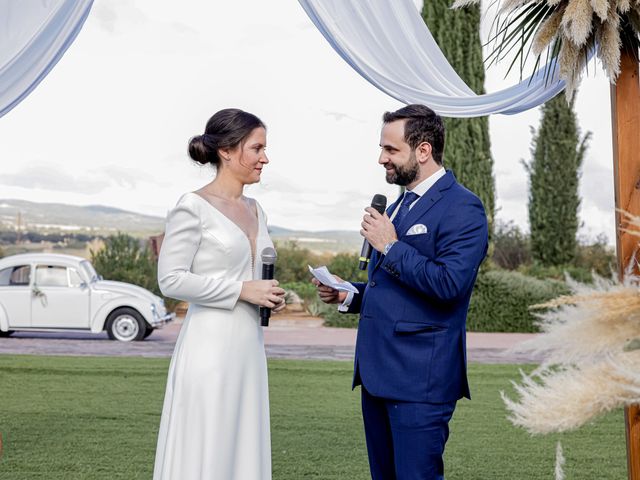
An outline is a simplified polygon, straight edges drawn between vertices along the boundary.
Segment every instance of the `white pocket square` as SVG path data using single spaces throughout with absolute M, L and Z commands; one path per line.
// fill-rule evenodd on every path
M 424 234 L 428 231 L 426 226 L 422 224 L 415 224 L 407 231 L 407 235 L 415 235 Z

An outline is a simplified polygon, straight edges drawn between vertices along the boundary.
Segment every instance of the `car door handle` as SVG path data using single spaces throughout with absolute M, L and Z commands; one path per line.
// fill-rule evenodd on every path
M 33 287 L 32 292 L 32 293 L 35 297 L 40 299 L 42 306 L 46 308 L 48 305 L 48 300 L 46 294 L 36 287 Z

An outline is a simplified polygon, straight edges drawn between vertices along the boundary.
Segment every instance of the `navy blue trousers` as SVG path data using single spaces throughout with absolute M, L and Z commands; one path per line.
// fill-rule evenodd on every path
M 362 386 L 362 410 L 369 461 L 372 480 L 444 480 L 443 452 L 449 435 L 448 423 L 453 415 L 456 402 L 434 404 L 424 403 L 402 402 L 371 396 Z

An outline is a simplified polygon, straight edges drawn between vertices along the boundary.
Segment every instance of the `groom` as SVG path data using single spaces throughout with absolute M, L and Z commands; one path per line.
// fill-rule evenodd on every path
M 445 133 L 442 119 L 425 105 L 409 105 L 397 111 L 384 113 L 380 144 L 382 150 L 378 162 L 385 168 L 387 182 L 407 187 L 405 193 L 382 215 L 369 206 L 363 219 L 361 233 L 374 249 L 369 266 L 367 283 L 354 283 L 360 293 L 346 294 L 315 282 L 320 298 L 327 303 L 341 303 L 339 310 L 351 313 L 360 313 L 356 350 L 353 386 L 362 385 L 362 411 L 372 480 L 444 479 L 443 452 L 449 433 L 448 425 L 458 399 L 470 396 L 466 372 L 466 315 L 478 268 L 487 252 L 488 230 L 483 205 L 477 197 L 458 183 L 452 173 L 442 168 Z

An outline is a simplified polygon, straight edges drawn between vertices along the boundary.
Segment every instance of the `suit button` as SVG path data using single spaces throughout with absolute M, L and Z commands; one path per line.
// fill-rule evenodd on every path
M 376 286 L 376 282 L 375 281 L 371 281 L 369 285 L 372 288 Z

